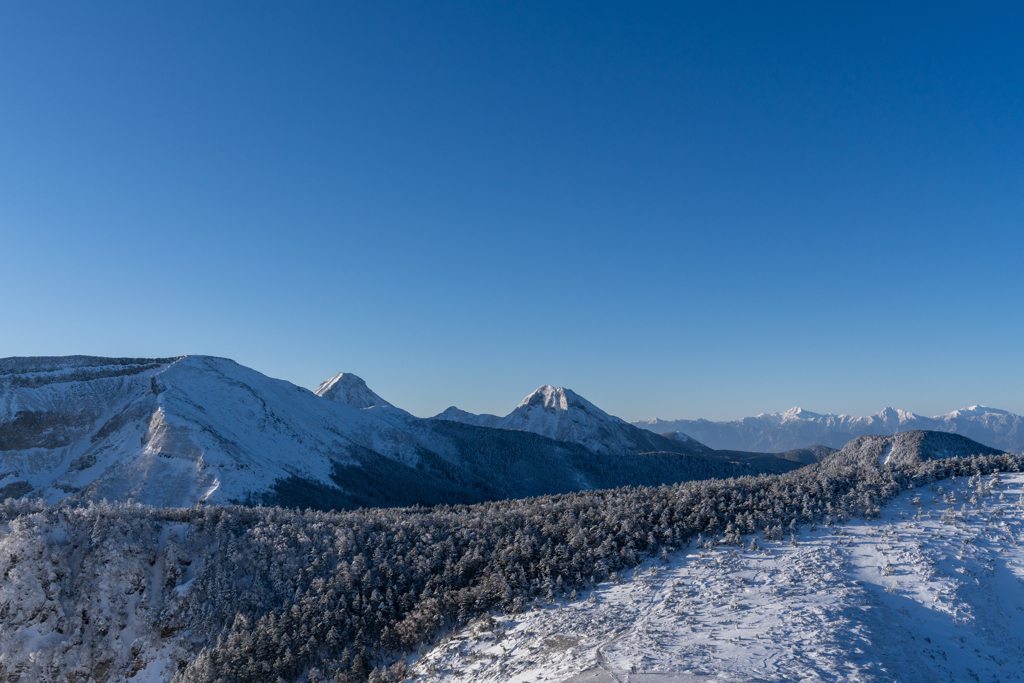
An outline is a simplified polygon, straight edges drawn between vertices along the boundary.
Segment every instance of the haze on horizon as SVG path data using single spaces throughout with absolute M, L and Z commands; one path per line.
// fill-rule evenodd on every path
M 930 417 L 978 403 L 1022 414 L 1024 256 L 1024 46 L 1018 38 L 1020 7 L 898 8 L 880 4 L 649 8 L 625 4 L 452 4 L 253 6 L 247 3 L 123 4 L 32 4 L 0 7 L 0 290 L 4 301 L 0 355 L 172 356 L 187 353 L 219 355 L 311 389 L 339 371 L 355 372 L 386 400 L 419 416 L 433 415 L 453 404 L 467 411 L 504 415 L 542 383 L 567 387 L 622 419 L 732 419 L 799 406 L 815 412 L 866 415 L 891 406 Z

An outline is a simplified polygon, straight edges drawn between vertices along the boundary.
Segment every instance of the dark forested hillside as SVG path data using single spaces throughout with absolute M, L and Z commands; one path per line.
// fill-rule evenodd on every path
M 408 465 L 365 448 L 349 447 L 350 462 L 335 464 L 332 479 L 337 488 L 295 477 L 278 481 L 270 492 L 246 501 L 288 507 L 342 510 L 363 507 L 396 507 L 420 505 L 461 504 L 628 486 L 654 486 L 701 479 L 734 477 L 788 471 L 804 465 L 802 461 L 765 454 L 714 452 L 704 455 L 669 452 L 612 454 L 596 453 L 579 444 L 560 442 L 529 432 L 488 428 L 440 420 L 429 422 L 433 441 L 449 445 L 448 458 L 424 448 L 419 451 L 416 465 Z
M 874 517 L 883 503 L 902 490 L 949 477 L 1021 470 L 1021 456 L 1002 455 L 879 465 L 815 466 L 785 474 L 702 481 L 653 488 L 631 487 L 436 509 L 375 509 L 341 513 L 239 507 L 153 508 L 129 505 L 56 506 L 8 501 L 0 511 L 7 528 L 0 536 L 0 624 L 0 677 L 19 671 L 25 680 L 67 680 L 73 672 L 102 670 L 120 676 L 165 661 L 181 682 L 398 680 L 403 673 L 402 653 L 413 651 L 443 631 L 488 610 L 519 612 L 538 600 L 551 602 L 649 558 L 693 542 L 741 543 L 742 534 L 759 531 L 772 540 L 798 533 L 803 522 L 833 523 L 854 516 Z M 30 658 L 16 644 L 29 632 L 38 651 Z

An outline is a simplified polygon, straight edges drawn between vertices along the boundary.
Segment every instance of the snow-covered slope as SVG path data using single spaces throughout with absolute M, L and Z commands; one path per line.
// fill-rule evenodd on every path
M 865 417 L 814 413 L 797 407 L 781 413 L 765 414 L 732 421 L 716 422 L 701 419 L 668 421 L 657 419 L 638 421 L 633 425 L 659 433 L 681 431 L 713 448 L 778 452 L 820 444 L 840 449 L 850 440 L 859 436 L 891 434 L 911 430 L 930 430 L 960 434 L 991 447 L 1014 452 L 1024 452 L 1024 418 L 1006 411 L 982 406 L 972 406 L 943 415 L 926 417 L 891 407 Z
M 608 452 L 624 452 L 636 446 L 626 422 L 606 413 L 571 390 L 544 385 L 527 396 L 502 422 L 502 428 L 534 432 L 556 440 L 582 444 L 592 450 Z
M 604 411 L 569 389 L 543 385 L 522 400 L 515 410 L 503 417 L 467 413 L 453 406 L 431 419 L 453 421 L 495 428 L 533 432 L 554 440 L 582 445 L 595 453 L 632 453 L 658 451 L 697 453 L 709 453 L 710 449 L 685 435 L 676 435 L 672 438 L 651 439 L 649 431 L 641 430 Z
M 172 359 L 33 358 L 0 360 L 0 497 L 30 493 L 54 501 L 74 494 L 88 499 L 133 500 L 160 505 L 188 505 L 200 500 L 226 502 L 267 490 L 278 479 L 298 477 L 330 485 L 333 462 L 351 462 L 350 449 L 358 446 L 405 462 L 416 463 L 419 439 L 369 411 L 321 398 L 308 390 L 263 375 L 227 359 L 197 356 Z
M 735 463 L 736 458 L 690 459 L 673 456 L 703 454 L 710 449 L 688 442 L 676 442 L 623 423 L 568 392 L 551 391 L 552 400 L 529 398 L 511 417 L 518 428 L 496 430 L 449 421 L 417 418 L 381 399 L 357 376 L 344 372 L 323 383 L 316 393 L 221 358 L 191 356 L 169 359 L 78 358 L 17 358 L 0 360 L 0 499 L 28 495 L 52 502 L 72 496 L 87 500 L 133 501 L 162 506 L 186 506 L 198 502 L 258 502 L 296 507 L 343 508 L 464 503 L 630 485 L 655 485 L 711 476 L 733 476 L 768 471 L 759 463 Z M 635 455 L 654 451 L 668 452 L 651 458 Z
M 918 428 L 957 433 L 990 446 L 1014 452 L 1024 452 L 1024 417 L 999 409 L 976 405 L 931 418 L 941 425 L 937 428 L 924 426 L 928 419 L 927 417 Z
M 320 397 L 360 409 L 365 409 L 377 407 L 384 408 L 393 408 L 394 406 L 380 397 L 367 386 L 364 380 L 354 374 L 342 372 L 321 383 L 314 393 Z
M 908 491 L 886 506 L 878 519 L 803 530 L 794 545 L 746 536 L 744 546 L 692 546 L 666 561 L 653 561 L 570 602 L 545 605 L 521 615 L 485 618 L 453 634 L 431 650 L 414 666 L 410 680 L 420 682 L 524 683 L 528 681 L 560 681 L 564 683 L 610 683 L 626 681 L 680 683 L 703 680 L 905 682 L 1018 680 L 1024 667 L 1024 503 L 1024 474 L 1001 475 L 945 481 L 927 488 Z

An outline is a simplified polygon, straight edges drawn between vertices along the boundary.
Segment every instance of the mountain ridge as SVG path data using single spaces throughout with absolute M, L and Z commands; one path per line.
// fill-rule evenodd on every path
M 633 425 L 659 433 L 673 431 L 682 432 L 713 448 L 779 452 L 818 444 L 840 449 L 849 441 L 860 436 L 893 434 L 898 432 L 914 430 L 936 431 L 960 434 L 990 447 L 1016 452 L 1024 452 L 1024 417 L 1003 410 L 980 405 L 975 405 L 942 415 L 928 417 L 890 407 L 867 416 L 854 416 L 843 414 L 819 414 L 797 407 L 784 412 L 757 415 L 730 421 L 688 420 L 666 420 L 656 419 L 636 421 Z
M 492 428 L 534 432 L 558 441 L 580 444 L 598 453 L 667 451 L 707 455 L 712 449 L 685 435 L 681 438 L 664 438 L 650 439 L 650 430 L 641 430 L 618 417 L 609 414 L 570 389 L 544 384 L 524 398 L 511 413 L 502 417 L 490 415 L 474 415 L 453 406 L 429 419 L 454 421 Z
M 317 396 L 360 409 L 375 408 L 395 408 L 392 404 L 383 399 L 369 388 L 363 379 L 351 373 L 341 372 L 329 379 L 322 382 L 314 392 Z
M 380 398 L 358 376 L 341 372 L 311 391 L 220 357 L 190 355 L 158 359 L 106 358 L 82 356 L 0 359 L 0 499 L 30 495 L 54 503 L 63 499 L 127 501 L 170 507 L 207 503 L 251 503 L 332 509 L 468 503 L 631 485 L 658 485 L 700 478 L 740 476 L 796 468 L 802 462 L 761 454 L 719 454 L 691 440 L 669 439 L 624 423 L 568 390 L 544 389 L 519 405 L 516 426 L 531 429 L 497 429 L 438 419 L 418 418 Z

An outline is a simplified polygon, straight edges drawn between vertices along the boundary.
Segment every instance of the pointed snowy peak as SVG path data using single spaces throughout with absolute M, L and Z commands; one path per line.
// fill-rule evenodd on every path
M 514 411 L 504 418 L 496 426 L 508 429 L 530 431 L 555 440 L 579 444 L 597 453 L 631 453 L 661 451 L 688 452 L 701 452 L 708 449 L 694 441 L 670 440 L 639 429 L 604 411 L 569 389 L 544 385 L 527 396 Z
M 515 412 L 519 412 L 521 408 L 541 409 L 548 413 L 567 412 L 577 410 L 585 412 L 597 418 L 619 422 L 623 422 L 621 419 L 610 415 L 571 390 L 560 387 L 554 387 L 550 385 L 543 385 L 522 400 Z
M 672 438 L 664 437 L 633 426 L 607 413 L 574 392 L 564 388 L 545 385 L 530 394 L 509 414 L 503 417 L 487 414 L 473 414 L 453 406 L 429 419 L 444 420 L 483 427 L 530 432 L 555 440 L 581 445 L 596 453 L 615 454 L 644 453 L 661 451 L 697 454 L 708 452 L 708 448 L 684 434 Z
M 372 391 L 361 378 L 351 373 L 342 372 L 320 384 L 314 393 L 323 398 L 345 404 L 361 409 L 380 407 L 392 408 L 393 406 Z
M 911 412 L 887 406 L 883 410 L 873 414 L 867 418 L 869 424 L 875 424 L 875 422 L 883 428 L 889 430 L 900 430 L 906 425 L 913 423 L 921 418 Z

